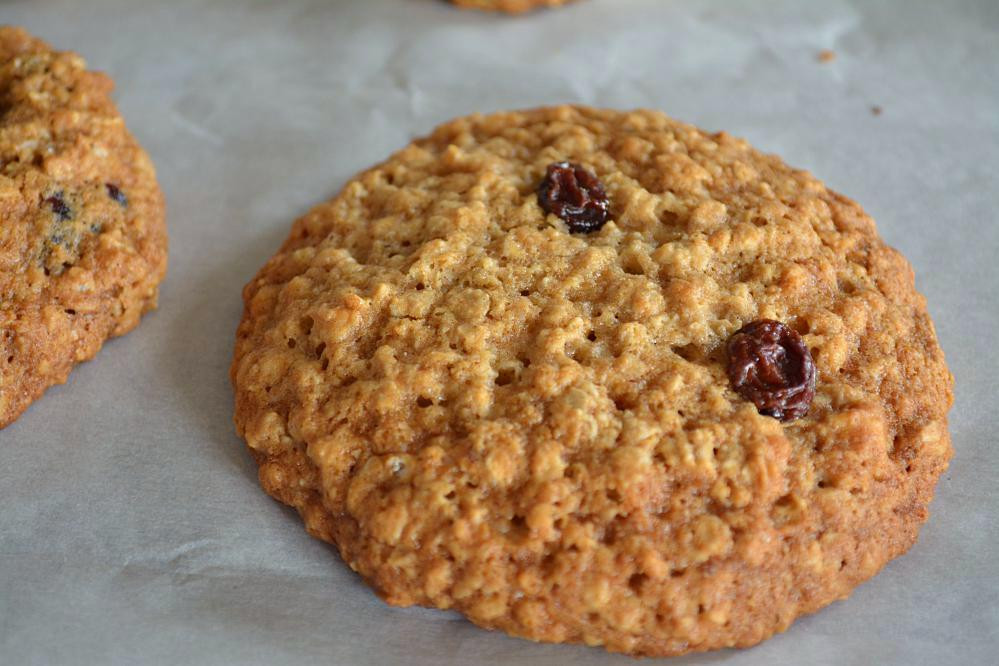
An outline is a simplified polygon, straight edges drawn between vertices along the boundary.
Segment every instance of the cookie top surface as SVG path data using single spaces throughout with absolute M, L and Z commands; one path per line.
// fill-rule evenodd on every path
M 663 655 L 757 642 L 849 591 L 911 545 L 951 451 L 946 422 L 952 384 L 910 267 L 901 255 L 884 244 L 862 208 L 810 176 L 724 133 L 709 134 L 653 111 L 626 112 L 560 107 L 456 119 L 349 182 L 338 196 L 298 219 L 282 248 L 247 286 L 232 371 L 238 428 L 258 461 L 263 488 L 300 511 L 311 534 L 336 543 L 346 561 L 392 603 L 456 608 L 478 624 L 539 640 L 586 642 L 633 654 Z M 761 319 L 782 321 L 799 334 L 815 362 L 815 396 L 803 416 L 783 422 L 762 414 L 730 385 L 725 344 L 744 324 Z M 542 210 L 536 193 L 549 165 L 566 160 L 596 175 L 608 198 L 609 220 L 595 232 L 572 234 L 563 219 Z
M 572 0 L 450 0 L 456 5 L 463 8 L 476 9 L 490 11 L 499 11 L 516 14 L 547 7 L 555 7 L 565 4 Z
M 126 332 L 136 325 L 142 313 L 156 305 L 156 288 L 166 269 L 166 238 L 163 201 L 150 160 L 127 130 L 109 96 L 113 84 L 105 75 L 85 70 L 85 62 L 75 54 L 57 52 L 19 28 L 0 27 L 0 290 L 0 428 L 12 421 L 50 385 L 64 382 L 73 364 L 93 356 L 106 338 Z

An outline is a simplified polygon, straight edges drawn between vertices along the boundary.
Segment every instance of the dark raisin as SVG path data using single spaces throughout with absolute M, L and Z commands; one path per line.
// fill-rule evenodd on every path
M 763 319 L 745 325 L 730 338 L 727 345 L 728 362 L 727 373 L 733 388 L 744 398 L 753 402 L 760 413 L 785 422 L 805 416 L 815 393 L 816 369 L 809 350 L 798 333 L 781 322 Z
M 545 179 L 540 183 L 537 193 L 539 204 L 546 213 L 553 213 L 566 222 L 571 233 L 586 233 L 598 230 L 605 224 L 609 215 L 609 204 L 605 190 L 595 175 L 580 165 L 568 162 L 558 162 L 548 166 Z
M 57 193 L 44 200 L 44 203 L 50 206 L 54 214 L 58 216 L 59 220 L 64 221 L 68 220 L 72 218 L 72 211 L 70 207 L 64 200 L 62 193 Z
M 128 200 L 126 196 L 119 187 L 111 183 L 106 183 L 105 185 L 109 197 L 123 207 L 127 207 L 128 204 Z

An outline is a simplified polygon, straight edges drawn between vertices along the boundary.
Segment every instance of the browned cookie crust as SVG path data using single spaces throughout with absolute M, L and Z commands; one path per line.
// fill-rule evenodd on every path
M 542 641 L 579 641 L 637 655 L 665 655 L 756 643 L 848 592 L 914 543 L 936 483 L 952 454 L 945 416 L 951 402 L 951 379 L 909 264 L 883 243 L 862 208 L 810 176 L 724 133 L 709 134 L 652 111 L 623 112 L 561 107 L 455 119 L 348 183 L 337 197 L 298 219 L 284 245 L 247 287 L 231 373 L 236 392 L 235 426 L 253 451 L 265 491 L 299 510 L 310 533 L 337 545 L 344 559 L 390 603 L 456 608 L 479 625 Z M 788 323 L 811 350 L 817 372 L 814 400 L 804 416 L 785 422 L 764 415 L 732 388 L 726 373 L 726 342 L 742 325 L 762 317 Z M 540 208 L 536 190 L 549 165 L 565 160 L 592 170 L 607 192 L 610 218 L 598 232 L 571 234 L 563 221 Z
M 74 364 L 93 357 L 107 338 L 125 333 L 137 325 L 142 314 L 156 306 L 157 286 L 165 273 L 167 244 L 163 200 L 150 159 L 127 130 L 109 96 L 113 82 L 103 74 L 86 71 L 84 61 L 76 54 L 55 52 L 20 28 L 0 27 L 0 428 L 10 423 L 51 385 L 64 382 Z
M 521 13 L 545 7 L 556 7 L 565 4 L 572 0 L 450 0 L 456 5 L 463 8 L 477 9 L 491 11 L 501 11 L 514 14 Z

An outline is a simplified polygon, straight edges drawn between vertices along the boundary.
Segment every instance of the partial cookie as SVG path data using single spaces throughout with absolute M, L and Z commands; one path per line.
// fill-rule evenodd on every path
M 345 560 L 391 604 L 455 608 L 480 625 L 536 640 L 582 642 L 636 655 L 666 655 L 756 643 L 850 591 L 912 545 L 951 452 L 946 415 L 951 402 L 951 379 L 908 262 L 879 239 L 873 222 L 858 205 L 809 175 L 724 133 L 709 134 L 655 112 L 560 107 L 455 119 L 349 182 L 338 196 L 296 221 L 286 242 L 247 286 L 231 372 L 236 394 L 235 424 L 257 461 L 264 490 L 300 511 L 310 534 L 336 544 Z
M 556 7 L 565 4 L 572 0 L 450 0 L 456 5 L 463 8 L 477 9 L 491 11 L 501 11 L 509 13 L 521 13 L 545 7 Z
M 138 324 L 141 315 L 156 306 L 157 286 L 166 271 L 167 244 L 163 200 L 151 161 L 126 128 L 109 96 L 113 83 L 104 74 L 86 71 L 84 61 L 76 54 L 56 52 L 20 28 L 0 27 L 0 290 L 0 428 L 10 423 L 50 386 L 64 382 L 74 364 L 92 358 L 106 339 L 129 331 Z

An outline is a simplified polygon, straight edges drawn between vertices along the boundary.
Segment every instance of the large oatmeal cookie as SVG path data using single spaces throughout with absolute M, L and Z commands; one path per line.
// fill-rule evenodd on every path
M 128 131 L 109 96 L 113 82 L 103 74 L 87 71 L 83 60 L 76 54 L 57 52 L 19 28 L 0 26 L 0 428 L 10 423 L 51 385 L 64 382 L 75 364 L 93 357 L 107 338 L 125 333 L 137 325 L 142 314 L 156 306 L 157 286 L 165 273 L 167 245 L 163 199 L 149 158 Z
M 255 456 L 265 491 L 299 510 L 310 533 L 337 545 L 344 559 L 391 604 L 455 608 L 480 625 L 536 640 L 584 642 L 638 655 L 665 655 L 756 643 L 848 592 L 912 545 L 951 449 L 946 420 L 952 383 L 911 269 L 901 254 L 883 244 L 862 208 L 810 176 L 724 133 L 709 134 L 652 111 L 624 112 L 561 107 L 456 119 L 349 182 L 338 196 L 296 221 L 286 242 L 247 287 L 231 373 L 236 393 L 235 423 Z M 726 346 L 743 325 L 774 319 L 745 328 L 731 348 L 748 355 L 765 332 L 815 361 L 773 418 L 732 386 Z M 740 371 L 746 396 L 762 391 L 751 362 Z M 557 216 L 569 209 L 590 217 L 576 228 Z

